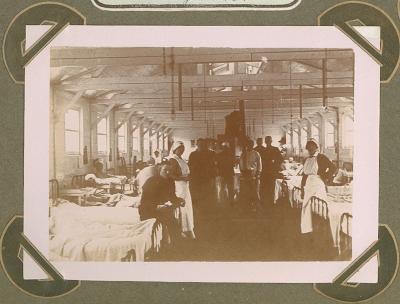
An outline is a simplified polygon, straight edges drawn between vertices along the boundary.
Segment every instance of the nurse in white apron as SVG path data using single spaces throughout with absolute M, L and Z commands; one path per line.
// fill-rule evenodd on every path
M 318 142 L 312 138 L 307 142 L 306 146 L 309 156 L 305 161 L 303 169 L 302 188 L 302 198 L 303 200 L 301 214 L 301 233 L 304 234 L 309 233 L 313 231 L 312 224 L 312 220 L 311 197 L 315 196 L 326 201 L 327 197 L 325 181 L 329 180 L 334 175 L 335 167 L 329 159 L 324 155 L 319 153 L 319 147 Z
M 181 159 L 185 149 L 183 142 L 177 140 L 172 146 L 170 151 L 169 160 L 172 168 L 171 172 L 171 176 L 175 181 L 176 195 L 184 199 L 185 201 L 185 207 L 180 207 L 181 211 L 181 224 L 183 236 L 190 238 L 195 239 L 194 228 L 194 223 L 192 201 L 190 192 L 189 187 L 189 168 L 185 160 Z

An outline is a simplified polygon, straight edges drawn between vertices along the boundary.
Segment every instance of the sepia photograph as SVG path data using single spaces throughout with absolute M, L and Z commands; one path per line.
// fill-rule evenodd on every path
M 64 261 L 296 261 L 351 260 L 354 97 L 354 52 L 350 49 L 165 48 L 92 48 L 56 47 L 51 49 L 50 160 L 50 259 Z
M 27 67 L 26 142 L 26 162 L 33 169 L 26 171 L 25 231 L 56 269 L 67 279 L 233 282 L 330 282 L 376 239 L 377 229 L 377 157 L 379 81 L 379 66 L 349 39 L 334 27 L 248 28 L 222 28 L 109 27 L 73 26 L 68 28 L 46 47 Z M 377 264 L 374 258 L 353 279 L 370 283 L 376 279 Z M 27 45 L 46 31 L 47 26 L 30 26 L 27 32 Z M 41 277 L 26 255 L 23 272 L 27 278 Z M 369 30 L 371 41 L 379 42 L 379 33 Z M 270 37 L 266 40 L 253 40 L 256 35 Z

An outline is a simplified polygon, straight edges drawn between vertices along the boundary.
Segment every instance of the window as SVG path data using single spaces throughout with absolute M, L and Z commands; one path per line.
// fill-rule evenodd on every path
M 168 137 L 167 134 L 164 138 L 164 150 L 168 150 Z
M 291 135 L 290 131 L 288 131 L 285 133 L 286 139 L 286 145 L 291 146 Z
M 109 123 L 108 118 L 102 118 L 97 125 L 97 150 L 98 154 L 107 154 L 108 152 L 108 125 Z
M 151 153 L 154 153 L 155 150 L 156 152 L 157 148 L 157 133 L 153 133 L 153 135 L 150 140 L 151 140 Z
M 297 130 L 293 130 L 292 132 L 293 136 L 293 148 L 298 148 L 299 146 L 299 139 L 298 135 Z
M 126 138 L 127 130 L 127 123 L 124 123 L 118 130 L 117 134 L 118 140 L 118 149 L 119 153 L 126 153 L 127 151 L 127 142 Z M 118 125 L 120 123 L 119 121 Z
M 301 127 L 300 131 L 301 141 L 301 148 L 304 149 L 305 149 L 306 144 L 308 139 L 307 136 L 307 131 L 303 128 L 305 127 Z
M 343 147 L 348 148 L 354 147 L 353 146 L 353 139 L 354 123 L 352 119 L 350 117 L 346 116 L 345 115 L 343 122 Z
M 143 158 L 144 160 L 148 160 L 149 152 L 149 131 L 147 131 L 147 132 L 143 137 L 143 154 L 144 152 Z
M 325 138 L 326 144 L 324 145 L 328 148 L 332 148 L 335 147 L 335 129 L 333 124 L 328 121 L 326 123 Z
M 136 126 L 136 128 L 132 133 L 132 150 L 138 152 L 140 151 L 139 132 L 139 127 Z
M 80 111 L 78 110 L 68 109 L 65 114 L 65 152 L 69 154 L 80 154 Z

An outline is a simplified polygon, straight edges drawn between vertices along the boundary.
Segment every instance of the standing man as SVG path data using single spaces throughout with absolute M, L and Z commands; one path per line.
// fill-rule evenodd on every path
M 192 195 L 192 199 L 194 204 L 198 204 L 199 201 L 203 201 L 208 205 L 213 198 L 210 194 L 214 193 L 214 186 L 213 181 L 216 175 L 215 157 L 213 152 L 208 149 L 206 140 L 201 138 L 197 140 L 197 149 L 190 154 L 188 162 L 189 167 L 190 171 L 190 190 Z
M 272 207 L 273 201 L 274 201 L 275 181 L 281 168 L 283 158 L 278 147 L 272 146 L 272 136 L 266 136 L 265 141 L 266 147 L 263 156 L 263 169 L 261 179 L 264 203 L 266 204 L 266 207 Z
M 258 152 L 253 149 L 254 141 L 250 139 L 248 139 L 245 146 L 240 158 L 239 164 L 241 172 L 240 195 L 240 200 L 244 203 L 249 205 L 252 211 L 256 211 L 258 205 L 260 201 L 259 190 L 259 179 L 262 169 L 262 165 L 261 158 Z
M 232 151 L 229 149 L 229 145 L 226 141 L 221 144 L 221 151 L 217 153 L 216 157 L 217 167 L 217 175 L 219 179 L 219 183 L 218 196 L 219 201 L 222 201 L 222 194 L 227 192 L 227 199 L 232 206 L 234 202 L 234 174 L 235 158 Z
M 261 138 L 257 138 L 256 141 L 256 147 L 253 149 L 258 152 L 261 158 L 263 170 L 264 170 L 265 165 L 266 166 L 264 162 L 266 148 L 263 145 L 263 139 Z M 261 178 L 259 188 L 260 201 L 263 202 L 265 199 L 265 191 L 264 186 Z M 263 176 L 263 172 L 261 172 L 261 174 L 260 178 L 264 177 Z
M 208 154 L 210 159 L 212 159 L 213 163 L 212 169 L 213 168 L 212 172 L 211 181 L 210 181 L 212 185 L 212 191 L 211 195 L 213 200 L 217 199 L 219 186 L 218 181 L 219 183 L 217 176 L 217 165 L 216 161 L 217 149 L 217 144 L 215 140 L 210 138 L 211 139 L 206 139 Z
M 255 146 L 254 150 L 257 151 L 260 155 L 262 159 L 264 153 L 266 149 L 263 145 L 263 139 L 261 138 L 257 138 L 256 141 L 256 148 Z

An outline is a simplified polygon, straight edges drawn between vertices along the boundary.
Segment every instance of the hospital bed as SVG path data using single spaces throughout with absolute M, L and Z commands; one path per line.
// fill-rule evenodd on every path
M 140 221 L 138 208 L 126 207 L 112 207 L 100 206 L 84 207 L 59 198 L 58 182 L 52 179 L 49 183 L 50 193 L 49 227 L 50 239 L 50 259 L 54 261 L 143 261 L 158 253 L 160 249 L 163 236 L 161 223 L 154 219 Z

